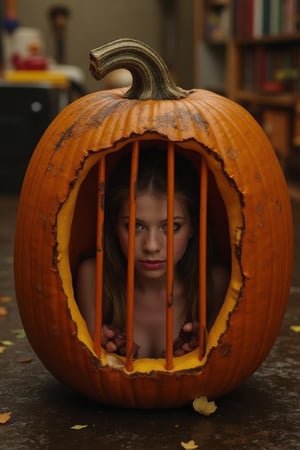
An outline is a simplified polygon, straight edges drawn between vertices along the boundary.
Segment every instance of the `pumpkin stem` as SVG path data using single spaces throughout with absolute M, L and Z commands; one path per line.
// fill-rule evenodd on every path
M 160 56 L 151 48 L 147 45 L 137 40 L 126 38 L 122 38 L 90 51 L 90 71 L 97 80 L 101 79 L 111 71 L 121 68 L 124 68 L 130 71 L 133 79 L 132 85 L 128 91 L 124 94 L 124 98 L 144 100 L 150 99 L 157 100 L 172 100 L 187 97 L 189 92 L 177 87 L 170 75 L 168 68 Z

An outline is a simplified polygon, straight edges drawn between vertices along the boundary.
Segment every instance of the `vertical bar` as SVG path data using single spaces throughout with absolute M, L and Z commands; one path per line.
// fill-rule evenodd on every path
M 104 155 L 100 160 L 98 166 L 98 187 L 97 206 L 98 204 L 97 213 L 97 240 L 96 247 L 97 245 L 96 260 L 96 290 L 95 307 L 94 340 L 94 350 L 98 357 L 101 358 L 101 340 L 102 318 L 103 285 L 103 264 L 104 224 L 104 211 L 105 189 L 105 169 L 106 161 Z
M 174 144 L 169 142 L 167 152 L 167 266 L 166 289 L 166 369 L 170 371 L 173 367 L 173 296 L 174 274 L 174 152 Z
M 199 222 L 199 291 L 199 357 L 201 360 L 206 351 L 207 330 L 206 323 L 206 313 L 207 291 L 207 214 L 207 201 L 208 175 L 207 164 L 205 159 L 202 155 L 201 159 L 200 178 L 200 200 L 199 211 L 200 215 Z
M 126 371 L 133 371 L 133 350 L 134 328 L 134 275 L 135 253 L 135 238 L 136 216 L 136 186 L 138 173 L 139 141 L 134 141 L 132 145 L 131 160 L 130 186 L 129 195 L 129 219 L 128 242 L 127 273 L 127 293 L 126 316 Z

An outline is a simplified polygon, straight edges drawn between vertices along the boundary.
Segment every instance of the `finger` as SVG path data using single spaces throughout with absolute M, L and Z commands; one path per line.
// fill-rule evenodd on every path
M 114 335 L 113 341 L 118 348 L 122 346 L 124 346 L 125 341 L 125 337 L 121 335 L 116 335 L 115 337 Z
M 193 349 L 190 344 L 191 343 L 187 342 L 183 344 L 182 349 L 185 353 L 188 353 L 192 351 Z
M 189 322 L 185 323 L 182 327 L 182 329 L 183 331 L 189 333 L 187 332 L 192 332 L 193 330 L 193 324 L 192 322 Z
M 109 339 L 112 339 L 115 335 L 116 334 L 114 330 L 113 329 L 108 327 L 109 326 L 104 325 L 102 329 L 102 335 Z
M 115 342 L 109 341 L 108 341 L 105 347 L 108 352 L 115 352 L 117 350 L 117 346 L 113 343 Z
M 186 352 L 181 348 L 179 348 L 174 351 L 174 356 L 181 356 L 185 354 Z

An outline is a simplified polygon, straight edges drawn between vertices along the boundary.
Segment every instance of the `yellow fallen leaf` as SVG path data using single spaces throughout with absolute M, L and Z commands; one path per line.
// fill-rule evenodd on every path
M 2 340 L 1 342 L 0 340 L 0 344 L 3 344 L 1 345 L 8 347 L 8 346 L 12 346 L 15 344 L 11 341 L 7 340 Z
M 0 424 L 6 424 L 10 419 L 12 414 L 11 412 L 7 412 L 5 413 L 0 413 Z
M 6 349 L 6 347 L 1 345 L 0 346 L 0 355 L 2 352 L 3 354 Z
M 197 449 L 198 447 L 198 446 L 195 442 L 194 440 L 191 440 L 187 442 L 181 441 L 181 446 L 186 450 L 190 450 Z
M 3 317 L 7 315 L 8 313 L 8 311 L 6 307 L 2 306 L 0 306 L 0 317 Z
M 299 333 L 300 331 L 300 325 L 291 325 L 290 327 L 291 331 L 296 332 L 294 333 Z
M 200 398 L 196 398 L 193 402 L 193 409 L 203 415 L 208 416 L 214 413 L 217 409 L 217 407 L 214 401 L 209 401 L 208 402 L 207 397 L 198 397 Z
M 83 425 L 77 424 L 79 425 L 73 425 L 71 428 L 71 429 L 76 430 L 80 430 L 88 427 L 88 426 L 87 424 Z
M 21 339 L 25 337 L 26 337 L 25 331 L 22 327 L 21 329 L 17 329 L 13 330 L 13 332 L 15 335 L 17 339 Z
M 9 303 L 11 301 L 11 297 L 7 296 L 0 296 L 0 302 L 3 303 Z

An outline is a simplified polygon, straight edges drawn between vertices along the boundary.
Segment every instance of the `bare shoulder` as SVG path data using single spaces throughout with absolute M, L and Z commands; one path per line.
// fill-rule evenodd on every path
M 95 258 L 88 258 L 81 263 L 79 267 L 77 276 L 76 297 L 77 303 L 91 333 L 93 333 L 94 325 L 94 314 L 95 294 L 95 290 L 96 268 Z
M 78 269 L 77 278 L 77 292 L 79 299 L 79 303 L 82 297 L 84 298 L 86 297 L 86 293 L 95 288 L 94 287 L 96 276 L 96 263 L 95 258 L 88 258 L 81 263 Z
M 230 273 L 228 269 L 221 265 L 214 265 L 212 268 L 212 275 L 215 281 L 224 282 L 228 283 L 229 281 L 229 279 Z
M 94 274 L 96 269 L 96 263 L 95 258 L 87 258 L 89 259 L 85 259 L 80 265 L 78 271 L 78 275 L 85 275 L 90 274 L 88 273 Z
M 230 279 L 230 272 L 228 269 L 221 265 L 216 265 L 212 267 L 212 276 L 214 284 L 216 298 L 221 302 L 224 300 L 229 283 Z

